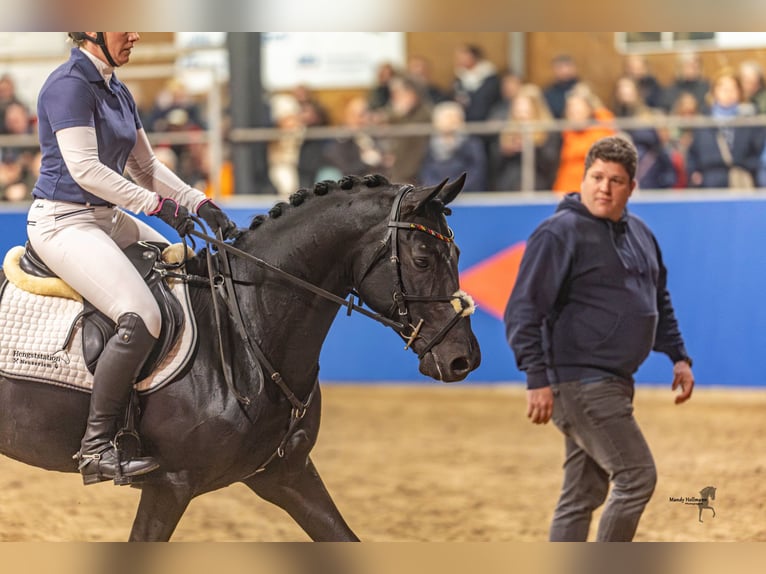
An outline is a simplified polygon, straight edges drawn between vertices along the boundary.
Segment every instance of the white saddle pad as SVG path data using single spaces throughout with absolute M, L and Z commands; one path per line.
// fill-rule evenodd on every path
M 60 297 L 39 295 L 23 291 L 6 280 L 0 292 L 0 374 L 15 379 L 34 381 L 72 388 L 88 392 L 92 389 L 93 377 L 87 368 L 82 353 L 82 339 L 80 320 L 75 326 L 69 346 L 63 349 L 64 343 L 76 317 L 83 309 L 82 302 Z M 168 283 L 184 309 L 184 323 L 182 330 L 170 351 L 150 376 L 136 383 L 137 390 L 146 393 L 154 391 L 173 379 L 187 364 L 194 350 L 198 336 L 196 322 L 191 309 L 187 285 L 181 281 L 170 279 Z

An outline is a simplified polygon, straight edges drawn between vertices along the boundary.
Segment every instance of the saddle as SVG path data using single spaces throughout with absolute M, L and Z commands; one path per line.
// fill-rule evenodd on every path
M 171 265 L 163 262 L 163 250 L 169 246 L 165 243 L 140 241 L 126 247 L 123 251 L 149 287 L 159 306 L 162 318 L 162 325 L 159 338 L 142 368 L 139 375 L 138 381 L 148 377 L 167 354 L 173 346 L 181 332 L 184 322 L 184 312 L 180 302 L 164 280 L 165 268 Z M 81 320 L 83 358 L 90 373 L 94 374 L 97 363 L 106 343 L 115 332 L 116 324 L 84 298 L 83 310 L 73 322 L 67 341 L 73 334 L 77 321 Z M 58 277 L 42 261 L 27 241 L 24 252 L 19 261 L 19 267 L 26 274 L 38 278 L 45 279 Z M 64 292 L 58 295 L 67 296 Z

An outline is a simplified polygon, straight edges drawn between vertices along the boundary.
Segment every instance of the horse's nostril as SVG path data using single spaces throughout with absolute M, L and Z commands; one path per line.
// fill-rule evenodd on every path
M 450 368 L 453 373 L 464 373 L 470 371 L 470 364 L 467 358 L 463 357 L 458 358 L 453 360 L 450 364 Z

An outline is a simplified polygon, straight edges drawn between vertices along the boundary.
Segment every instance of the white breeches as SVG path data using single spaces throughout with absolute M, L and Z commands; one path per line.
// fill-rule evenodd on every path
M 158 339 L 161 328 L 160 310 L 149 288 L 121 249 L 139 240 L 168 242 L 166 238 L 143 222 L 116 207 L 96 206 L 38 199 L 31 204 L 28 216 L 27 231 L 30 244 L 47 266 L 92 304 L 116 323 L 123 314 L 131 312 L 141 317 L 152 336 Z

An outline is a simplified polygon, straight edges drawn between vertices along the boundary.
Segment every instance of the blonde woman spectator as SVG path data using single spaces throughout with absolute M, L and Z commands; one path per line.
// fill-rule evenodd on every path
M 419 177 L 420 183 L 424 185 L 435 185 L 447 178 L 454 179 L 466 172 L 467 176 L 463 191 L 487 191 L 486 179 L 487 165 L 486 153 L 483 144 L 479 138 L 465 133 L 465 117 L 463 108 L 459 103 L 448 101 L 436 105 L 433 111 L 432 122 L 435 132 L 430 138 L 428 151 L 421 167 Z
M 593 92 L 587 84 L 581 82 L 574 85 L 566 97 L 564 112 L 564 119 L 572 122 L 572 126 L 562 132 L 562 144 L 557 175 L 552 190 L 559 192 L 569 192 L 578 190 L 584 174 L 584 164 L 588 151 L 593 143 L 602 138 L 615 134 L 615 129 L 608 123 L 613 119 L 613 115 Z
M 518 90 L 513 99 L 507 115 L 507 127 L 492 142 L 490 148 L 490 175 L 492 179 L 491 190 L 496 191 L 520 191 L 522 187 L 522 173 L 523 145 L 522 132 L 519 128 L 523 123 L 551 121 L 553 118 L 540 88 L 532 84 L 524 84 Z M 558 166 L 561 143 L 560 133 L 540 128 L 530 133 L 534 147 L 534 178 L 532 188 L 536 190 L 548 190 L 552 188 Z
M 764 79 L 764 74 L 762 66 L 757 62 L 753 60 L 748 60 L 741 63 L 738 70 L 738 75 L 743 92 L 743 100 L 747 102 L 751 102 L 755 107 L 756 112 L 760 114 L 766 114 L 766 83 Z
M 729 120 L 753 113 L 752 105 L 742 106 L 742 91 L 736 71 L 732 68 L 722 68 L 714 77 L 709 97 L 710 116 L 722 120 L 720 126 L 697 128 L 693 130 L 693 139 L 687 154 L 687 171 L 690 186 L 702 188 L 753 187 L 763 147 L 763 128 L 757 127 L 727 125 Z M 737 170 L 752 181 L 735 181 L 734 176 Z
M 633 78 L 625 76 L 618 79 L 615 86 L 615 112 L 618 117 L 629 118 L 646 121 L 647 125 L 627 128 L 625 132 L 632 140 L 637 149 L 638 159 L 636 178 L 640 189 L 661 189 L 673 187 L 676 183 L 677 173 L 665 145 L 668 135 L 666 131 L 656 129 L 653 125 L 664 116 L 663 111 L 648 107 L 642 97 L 637 83 Z
M 269 176 L 279 195 L 286 198 L 299 189 L 298 165 L 300 150 L 303 140 L 303 126 L 300 119 L 301 109 L 295 97 L 289 94 L 279 94 L 272 96 L 270 101 L 271 117 L 274 125 L 282 132 L 278 139 L 269 143 L 268 150 Z

